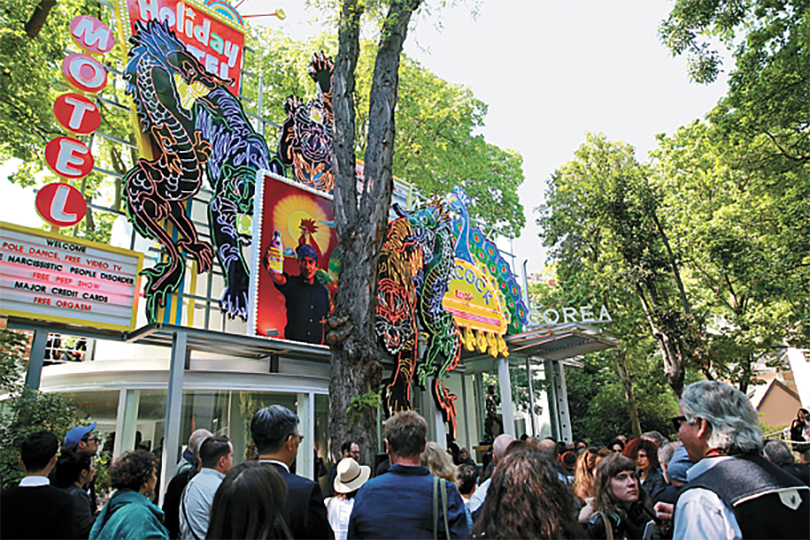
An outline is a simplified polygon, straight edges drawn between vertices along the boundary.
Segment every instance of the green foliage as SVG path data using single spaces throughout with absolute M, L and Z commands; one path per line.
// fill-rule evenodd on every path
M 626 412 L 626 400 L 622 385 L 614 366 L 614 351 L 604 351 L 585 356 L 582 360 L 584 367 L 580 369 L 566 369 L 566 382 L 568 393 L 569 407 L 574 440 L 607 444 L 613 438 L 620 434 L 629 435 L 633 432 L 630 419 Z M 672 439 L 675 435 L 668 419 L 677 416 L 678 402 L 667 385 L 659 355 L 650 359 L 638 358 L 631 365 L 635 394 L 635 400 L 638 407 L 642 432 L 656 430 Z
M 350 405 L 346 410 L 346 412 L 349 416 L 349 423 L 353 424 L 366 413 L 375 411 L 381 407 L 381 396 L 380 392 L 369 391 L 364 394 L 351 398 Z
M 709 117 L 731 139 L 744 139 L 753 143 L 744 159 L 749 162 L 774 162 L 785 168 L 804 167 L 810 162 L 810 94 L 807 90 L 810 86 L 810 4 L 805 0 L 780 0 L 758 1 L 718 0 L 710 2 L 698 0 L 677 0 L 668 19 L 661 24 L 660 33 L 664 42 L 674 55 L 688 54 L 690 76 L 698 82 L 713 82 L 720 71 L 720 54 L 715 46 L 722 45 L 732 52 L 735 65 L 729 76 L 729 92 Z
M 704 368 L 715 377 L 735 383 L 743 390 L 754 382 L 751 364 L 766 355 L 778 342 L 788 339 L 800 345 L 807 342 L 807 305 L 810 291 L 807 265 L 810 241 L 805 231 L 810 220 L 810 170 L 806 167 L 781 170 L 772 167 L 750 168 L 741 164 L 739 157 L 747 154 L 748 142 L 729 142 L 723 130 L 710 123 L 694 122 L 670 136 L 659 136 L 659 150 L 654 154 L 655 180 L 664 194 L 663 213 L 671 228 L 674 247 L 684 261 L 685 277 L 696 308 L 707 315 L 708 327 L 695 353 Z
M 77 408 L 66 398 L 58 394 L 50 394 L 39 392 L 23 386 L 20 377 L 24 370 L 24 354 L 28 339 L 25 335 L 11 331 L 0 331 L 0 394 L 7 394 L 6 399 L 0 405 L 2 409 L 0 416 L 0 438 L 3 442 L 0 448 L 0 482 L 4 489 L 18 482 L 24 473 L 18 464 L 20 458 L 19 449 L 25 437 L 34 432 L 45 430 L 53 432 L 61 442 L 71 427 L 77 424 L 78 418 Z
M 487 110 L 486 105 L 475 97 L 468 87 L 445 81 L 403 54 L 399 72 L 399 84 L 396 114 L 396 151 L 394 155 L 393 170 L 395 176 L 413 184 L 426 196 L 447 194 L 456 186 L 462 186 L 474 202 L 469 206 L 473 217 L 508 234 L 517 235 L 526 223 L 517 191 L 523 181 L 522 158 L 517 152 L 492 145 L 473 132 L 483 126 Z M 316 88 L 308 75 L 309 60 L 314 52 L 323 51 L 332 55 L 337 49 L 337 39 L 335 35 L 319 34 L 304 42 L 294 41 L 280 32 L 265 27 L 249 33 L 249 44 L 255 51 L 252 57 L 262 74 L 264 87 L 263 115 L 267 120 L 280 124 L 283 120 L 283 100 L 289 96 L 311 99 L 315 97 Z M 356 117 L 355 134 L 357 157 L 363 159 L 366 151 L 369 116 L 368 110 L 376 44 L 368 41 L 361 43 L 354 100 Z M 250 84 L 245 87 L 246 96 L 254 101 L 257 97 L 257 85 Z M 278 134 L 273 130 L 266 135 L 271 145 L 278 140 Z

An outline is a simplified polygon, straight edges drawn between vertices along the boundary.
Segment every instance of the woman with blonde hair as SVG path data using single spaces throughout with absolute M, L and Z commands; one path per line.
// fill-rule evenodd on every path
M 455 483 L 455 477 L 457 466 L 453 464 L 452 456 L 437 443 L 432 441 L 426 443 L 425 449 L 421 455 L 421 463 L 430 470 L 431 475 L 445 479 L 451 483 Z
M 629 458 L 619 455 L 612 455 L 602 460 L 598 465 L 592 504 L 594 513 L 586 525 L 586 531 L 592 540 L 613 539 L 642 539 L 646 525 L 654 516 L 649 497 L 642 485 L 636 463 Z
M 612 455 L 611 451 L 603 447 L 591 446 L 579 455 L 575 465 L 574 478 L 572 490 L 575 497 L 575 502 L 579 504 L 582 509 L 579 514 L 579 523 L 585 523 L 590 519 L 592 512 L 592 506 L 589 504 L 594 496 L 593 491 L 597 467 L 601 460 L 608 456 Z
M 432 476 L 441 478 L 453 484 L 456 484 L 456 475 L 458 467 L 453 462 L 452 455 L 442 448 L 438 443 L 430 441 L 426 443 L 425 448 L 421 455 L 421 464 L 429 469 Z M 464 506 L 468 529 L 471 529 L 473 524 L 472 515 L 467 503 Z

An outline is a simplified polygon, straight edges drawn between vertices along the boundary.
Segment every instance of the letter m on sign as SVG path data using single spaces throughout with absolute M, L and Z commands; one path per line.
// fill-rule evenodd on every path
M 106 53 L 113 49 L 114 43 L 114 38 L 111 30 L 101 21 L 93 17 L 87 16 L 75 17 L 71 22 L 71 33 L 75 41 L 84 49 L 92 53 Z

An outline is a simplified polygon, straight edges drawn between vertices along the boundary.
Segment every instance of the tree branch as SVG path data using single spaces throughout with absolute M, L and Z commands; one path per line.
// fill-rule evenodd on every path
M 34 10 L 31 17 L 25 24 L 25 31 L 27 36 L 31 39 L 36 38 L 44 25 L 51 9 L 56 5 L 57 0 L 41 0 Z

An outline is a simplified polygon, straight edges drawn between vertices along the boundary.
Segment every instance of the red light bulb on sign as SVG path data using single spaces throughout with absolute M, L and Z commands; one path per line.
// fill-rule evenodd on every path
M 62 63 L 62 72 L 69 84 L 78 90 L 91 93 L 97 93 L 106 87 L 107 83 L 107 71 L 100 62 L 85 54 L 79 53 L 74 53 L 67 56 Z
M 81 134 L 89 134 L 98 129 L 100 122 L 100 112 L 93 102 L 87 98 L 81 95 L 73 93 L 60 95 L 56 100 L 53 109 L 57 121 L 66 129 L 74 133 Z
M 36 196 L 36 208 L 41 217 L 49 223 L 58 227 L 68 227 L 76 224 L 83 220 L 86 214 L 87 208 L 85 199 L 79 191 L 71 185 L 57 182 L 49 184 L 40 189 Z
M 51 140 L 46 146 L 45 153 L 46 161 L 52 170 L 59 175 L 66 178 L 75 179 L 82 178 L 92 171 L 94 164 L 94 160 L 89 148 L 81 142 L 75 139 L 63 136 Z

